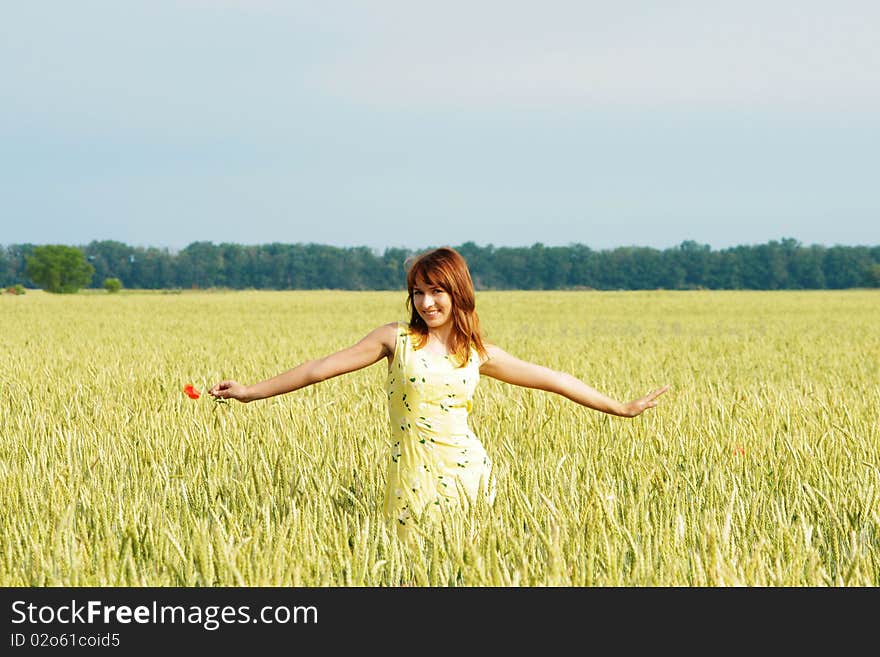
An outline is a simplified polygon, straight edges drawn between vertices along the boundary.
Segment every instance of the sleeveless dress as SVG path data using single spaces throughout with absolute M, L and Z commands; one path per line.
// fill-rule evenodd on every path
M 454 356 L 440 355 L 424 349 L 414 350 L 408 324 L 399 321 L 394 357 L 386 381 L 391 440 L 384 508 L 386 518 L 395 525 L 399 536 L 408 538 L 414 526 L 436 520 L 454 509 L 467 508 L 481 496 L 490 504 L 494 498 L 494 481 L 490 480 L 492 464 L 483 446 L 468 425 L 468 415 L 472 408 L 472 396 L 479 380 L 479 358 L 473 347 L 465 367 L 458 367 Z

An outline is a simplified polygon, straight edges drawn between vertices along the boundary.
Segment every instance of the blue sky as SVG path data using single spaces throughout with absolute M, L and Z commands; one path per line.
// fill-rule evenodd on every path
M 586 244 L 597 249 L 633 244 L 664 249 L 690 239 L 719 248 L 792 237 L 806 244 L 880 245 L 880 2 L 803 0 L 543 2 L 276 2 L 267 0 L 27 1 L 0 5 L 0 243 L 79 243 L 112 238 L 132 245 L 180 248 L 195 240 L 242 243 L 293 242 L 416 248 L 469 241 L 497 246 Z

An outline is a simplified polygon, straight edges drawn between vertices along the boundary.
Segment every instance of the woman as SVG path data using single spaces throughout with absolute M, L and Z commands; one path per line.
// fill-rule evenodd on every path
M 248 402 L 290 392 L 348 372 L 364 368 L 385 358 L 388 364 L 386 388 L 391 429 L 391 449 L 384 506 L 385 516 L 396 525 L 400 536 L 407 537 L 418 522 L 440 517 L 444 509 L 473 504 L 481 497 L 490 503 L 494 497 L 490 458 L 468 425 L 473 393 L 481 374 L 515 385 L 556 393 L 586 407 L 622 417 L 634 417 L 653 406 L 669 386 L 664 386 L 625 404 L 600 393 L 573 376 L 518 359 L 482 339 L 471 276 L 463 257 L 452 248 L 438 248 L 416 258 L 407 274 L 409 322 L 394 322 L 378 327 L 354 345 L 320 359 L 308 361 L 269 379 L 247 386 L 231 380 L 221 381 L 208 391 L 213 397 Z

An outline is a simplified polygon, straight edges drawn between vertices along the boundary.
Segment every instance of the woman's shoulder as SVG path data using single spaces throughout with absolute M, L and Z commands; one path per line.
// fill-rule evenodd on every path
M 388 324 L 395 336 L 395 340 L 409 336 L 411 332 L 410 324 L 406 321 L 395 321 Z
M 494 344 L 484 342 L 483 344 L 485 351 L 485 355 L 480 355 L 477 351 L 475 347 L 473 348 L 475 353 L 477 353 L 478 362 L 481 367 L 493 360 L 497 360 L 500 356 L 507 355 L 501 348 Z
M 371 331 L 363 340 L 380 341 L 387 349 L 391 350 L 397 341 L 398 333 L 398 322 L 391 322 L 386 324 L 379 326 Z
M 376 331 L 381 332 L 385 340 L 389 341 L 393 344 L 397 343 L 399 339 L 408 337 L 411 331 L 409 323 L 405 321 L 394 321 L 376 328 Z

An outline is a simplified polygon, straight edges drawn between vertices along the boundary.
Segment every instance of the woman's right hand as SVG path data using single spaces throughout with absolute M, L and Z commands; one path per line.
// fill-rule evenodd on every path
M 208 392 L 212 397 L 223 399 L 234 399 L 245 404 L 250 401 L 247 387 L 233 380 L 224 380 L 214 385 Z

